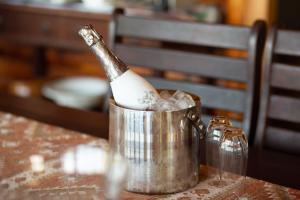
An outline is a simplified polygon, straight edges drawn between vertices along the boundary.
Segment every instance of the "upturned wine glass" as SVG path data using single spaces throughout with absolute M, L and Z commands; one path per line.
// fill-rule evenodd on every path
M 241 190 L 233 193 L 239 199 L 248 199 L 239 193 L 244 193 L 245 189 L 246 181 L 246 174 L 248 155 L 248 142 L 245 134 L 241 128 L 231 127 L 226 127 L 223 131 L 220 142 L 219 151 L 219 176 L 221 181 L 226 173 L 231 177 L 241 181 L 240 186 Z
M 227 117 L 223 116 L 214 116 L 210 121 L 207 128 L 206 141 L 206 164 L 213 167 L 218 168 L 219 168 L 219 146 L 221 138 L 223 134 L 223 130 L 227 127 L 231 127 L 233 125 L 232 124 Z
M 220 177 L 222 177 L 222 171 L 226 171 L 244 176 L 246 175 L 247 162 L 248 156 L 248 144 L 247 139 L 245 134 L 241 128 L 231 127 L 226 127 L 224 130 L 223 134 L 221 137 L 219 149 L 220 165 Z

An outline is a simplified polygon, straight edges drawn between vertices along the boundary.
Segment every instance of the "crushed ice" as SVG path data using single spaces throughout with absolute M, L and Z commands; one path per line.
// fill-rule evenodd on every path
M 195 106 L 195 102 L 192 97 L 188 94 L 179 90 L 178 90 L 173 94 L 172 94 L 168 91 L 164 91 L 160 92 L 160 98 L 152 105 L 151 109 L 157 111 L 174 111 L 184 109 Z

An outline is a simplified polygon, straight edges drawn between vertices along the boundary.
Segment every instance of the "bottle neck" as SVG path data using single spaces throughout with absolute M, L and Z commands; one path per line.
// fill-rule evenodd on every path
M 82 28 L 78 32 L 81 37 L 85 40 L 86 44 L 90 47 L 97 57 L 101 63 L 110 82 L 114 80 L 128 70 L 127 66 L 109 50 L 105 44 L 101 35 L 97 33 L 97 32 L 91 25 L 87 25 Z
M 125 63 L 124 63 L 109 50 L 102 39 L 101 39 L 91 46 L 91 48 L 101 63 L 110 82 L 114 80 L 128 70 L 128 68 Z

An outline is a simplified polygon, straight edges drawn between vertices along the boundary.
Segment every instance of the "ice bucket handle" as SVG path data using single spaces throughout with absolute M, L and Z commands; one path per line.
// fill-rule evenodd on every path
M 195 109 L 193 109 L 189 111 L 187 115 L 187 118 L 191 121 L 193 125 L 196 129 L 199 134 L 200 138 L 200 139 L 204 139 L 206 134 L 206 129 L 205 125 L 202 121 L 201 119 L 201 115 L 199 111 L 198 113 Z

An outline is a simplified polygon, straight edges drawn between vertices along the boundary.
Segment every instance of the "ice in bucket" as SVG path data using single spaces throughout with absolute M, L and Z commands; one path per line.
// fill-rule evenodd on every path
M 156 111 L 175 111 L 177 110 L 189 108 L 195 106 L 195 102 L 192 97 L 188 94 L 182 91 L 178 90 L 173 94 L 166 90 L 162 90 L 164 91 L 160 92 L 160 98 L 157 99 L 157 100 L 150 108 Z

